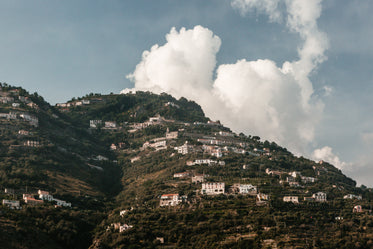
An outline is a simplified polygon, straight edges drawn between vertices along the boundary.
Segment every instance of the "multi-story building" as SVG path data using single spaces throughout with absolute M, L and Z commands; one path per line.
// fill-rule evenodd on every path
M 166 206 L 174 206 L 178 205 L 182 201 L 179 196 L 179 194 L 163 194 L 161 197 L 160 201 L 160 205 L 161 207 Z
M 204 194 L 209 195 L 213 195 L 224 194 L 225 192 L 225 183 L 221 182 L 211 182 L 209 183 L 202 183 L 202 188 L 201 193 Z
M 317 202 L 326 202 L 327 200 L 327 198 L 326 193 L 322 192 L 318 192 L 312 195 L 312 196 L 315 200 Z

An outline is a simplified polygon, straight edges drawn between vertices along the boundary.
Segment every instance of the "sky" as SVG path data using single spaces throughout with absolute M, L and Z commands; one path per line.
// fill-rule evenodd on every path
M 323 159 L 333 164 L 361 184 L 373 187 L 373 120 L 373 72 L 372 67 L 373 63 L 373 2 L 369 0 L 192 0 L 185 1 L 169 0 L 150 1 L 146 0 L 63 0 L 0 0 L 0 82 L 22 87 L 31 92 L 37 92 L 52 104 L 61 102 L 90 93 L 118 93 L 130 90 L 148 90 L 156 93 L 167 92 L 178 98 L 184 96 L 200 104 L 208 117 L 214 120 L 219 120 L 234 131 L 259 136 L 282 145 L 297 155 L 302 155 L 315 160 Z

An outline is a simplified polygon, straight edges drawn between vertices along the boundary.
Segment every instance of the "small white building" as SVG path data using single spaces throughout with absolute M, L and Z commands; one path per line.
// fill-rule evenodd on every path
M 120 212 L 120 216 L 122 217 L 129 211 L 127 210 L 121 210 Z
M 196 159 L 193 164 L 196 165 L 203 165 L 201 164 L 213 165 L 218 164 L 218 161 L 210 159 Z
M 109 128 L 112 129 L 117 128 L 117 123 L 113 121 L 106 121 L 105 124 L 105 128 Z
M 11 200 L 3 199 L 2 203 L 5 207 L 6 206 L 11 209 L 20 209 L 20 202 L 16 200 Z
M 34 141 L 29 140 L 25 141 L 23 145 L 27 147 L 39 147 L 40 145 L 39 141 Z
M 97 128 L 102 124 L 102 120 L 90 120 L 90 128 Z
M 179 194 L 164 194 L 163 196 L 162 194 L 160 201 L 160 205 L 161 207 L 166 206 L 174 206 L 178 205 L 182 201 L 179 196 Z
M 90 100 L 84 100 L 83 98 L 82 103 L 84 105 L 89 105 L 90 104 Z
M 30 135 L 30 132 L 25 130 L 19 130 L 18 133 L 20 135 Z
M 229 137 L 234 137 L 234 134 L 230 132 L 220 131 L 217 133 L 215 134 L 217 135 Z
M 327 197 L 326 193 L 322 192 L 318 192 L 312 195 L 312 196 L 315 200 L 317 202 L 325 202 L 327 201 Z
M 253 195 L 257 194 L 257 187 L 250 184 L 240 184 L 239 187 L 239 193 L 242 194 L 251 194 Z
M 289 172 L 288 174 L 293 177 L 296 178 L 297 176 L 301 176 L 301 173 L 296 171 L 292 171 L 294 172 Z
M 283 199 L 284 202 L 291 202 L 297 204 L 299 203 L 298 196 L 284 196 Z
M 38 190 L 39 199 L 48 201 L 52 201 L 53 200 L 53 196 L 48 193 L 50 192 L 46 191 Z
M 172 176 L 175 178 L 185 178 L 190 176 L 190 172 L 179 172 L 181 173 L 176 173 Z
M 301 176 L 301 181 L 304 183 L 312 183 L 316 182 L 317 179 L 313 177 L 311 177 Z
M 357 195 L 352 194 L 348 194 L 346 195 L 342 198 L 347 199 L 353 199 L 362 200 L 362 196 L 360 194 L 359 196 Z
M 56 205 L 58 206 L 67 207 L 71 207 L 71 203 L 69 203 L 63 200 L 58 200 L 60 199 L 53 198 L 53 201 L 56 201 Z
M 119 232 L 121 233 L 129 229 L 133 228 L 133 226 L 132 225 L 124 224 L 119 227 Z
M 93 159 L 100 161 L 108 161 L 109 159 L 107 157 L 100 155 L 97 156 Z
M 175 150 L 177 150 L 179 154 L 184 154 L 182 155 L 188 154 L 194 152 L 194 147 L 193 145 L 189 145 L 187 141 L 186 141 L 184 145 L 177 147 L 175 147 Z
M 202 183 L 202 187 L 201 192 L 203 194 L 209 195 L 213 195 L 224 194 L 225 192 L 225 183 L 223 182 L 211 182 L 209 183 Z

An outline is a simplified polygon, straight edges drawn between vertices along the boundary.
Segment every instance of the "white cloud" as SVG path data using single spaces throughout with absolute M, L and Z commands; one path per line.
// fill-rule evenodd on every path
M 128 76 L 135 84 L 135 89 L 140 90 L 152 91 L 157 93 L 166 92 L 178 97 L 184 96 L 195 101 L 201 105 L 207 116 L 219 120 L 236 131 L 260 136 L 279 143 L 298 153 L 304 153 L 306 148 L 314 138 L 314 130 L 322 116 L 323 108 L 323 102 L 316 98 L 309 75 L 325 58 L 324 52 L 327 47 L 327 40 L 325 35 L 318 30 L 316 21 L 321 12 L 320 0 L 303 1 L 297 0 L 290 1 L 264 0 L 232 0 L 232 6 L 242 9 L 243 14 L 250 9 L 256 9 L 269 15 L 272 21 L 280 21 L 282 14 L 279 6 L 280 2 L 286 6 L 287 25 L 291 31 L 298 33 L 303 40 L 302 46 L 298 50 L 299 60 L 292 62 L 285 62 L 280 68 L 271 60 L 260 60 L 254 61 L 238 60 L 235 64 L 221 65 L 216 69 L 216 80 L 213 76 L 216 65 L 216 56 L 221 44 L 220 38 L 213 34 L 209 29 L 198 26 L 188 30 L 183 28 L 178 32 L 174 27 L 166 37 L 167 42 L 163 46 L 156 45 L 143 53 L 142 60 L 137 66 L 133 74 Z
M 209 30 L 200 26 L 197 26 L 189 30 L 183 28 L 178 32 L 174 27 L 166 37 L 167 42 L 164 46 L 154 45 L 150 51 L 145 51 L 142 56 L 142 61 L 138 64 L 134 73 L 127 77 L 135 82 L 135 88 L 139 90 L 148 90 L 156 93 L 167 92 L 177 97 L 186 97 L 195 100 L 202 96 L 200 94 L 208 92 L 211 88 L 213 73 L 216 63 L 216 54 L 220 48 L 221 42 L 220 38 L 216 36 Z
M 316 149 L 313 153 L 313 156 L 314 160 L 318 160 L 316 161 L 322 160 L 331 164 L 340 169 L 343 169 L 348 171 L 349 169 L 352 165 L 349 163 L 344 162 L 340 160 L 340 158 L 336 155 L 334 153 L 331 147 L 327 146 L 324 147 L 320 149 Z
M 269 15 L 271 21 L 280 21 L 281 17 L 281 13 L 278 9 L 278 7 L 280 0 L 232 0 L 231 4 L 233 8 L 239 9 L 242 15 L 244 15 L 248 12 L 254 9 L 256 9 L 261 12 L 263 12 Z

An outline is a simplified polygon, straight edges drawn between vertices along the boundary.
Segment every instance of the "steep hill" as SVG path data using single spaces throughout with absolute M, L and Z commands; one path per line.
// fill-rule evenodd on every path
M 265 141 L 254 135 L 235 134 L 227 127 L 206 117 L 198 104 L 183 98 L 178 100 L 167 94 L 158 95 L 146 92 L 140 92 L 121 95 L 108 95 L 90 94 L 52 107 L 36 94 L 28 94 L 25 90 L 2 84 L 1 94 L 9 102 L 0 104 L 1 124 L 1 183 L 3 187 L 17 190 L 15 195 L 1 194 L 4 199 L 21 199 L 20 194 L 42 189 L 71 202 L 72 208 L 55 209 L 47 201 L 41 206 L 33 207 L 21 201 L 22 210 L 13 210 L 3 207 L 0 211 L 5 214 L 0 223 L 0 227 L 8 232 L 0 240 L 5 241 L 8 248 L 39 248 L 43 241 L 50 241 L 50 248 L 88 248 L 153 248 L 161 247 L 176 248 L 303 248 L 311 247 L 330 248 L 369 248 L 372 243 L 373 225 L 370 214 L 370 203 L 373 197 L 370 189 L 357 188 L 356 183 L 332 165 L 295 156 L 284 148 L 273 142 Z M 27 242 L 19 242 L 19 231 L 23 234 L 41 233 L 42 237 L 27 236 Z M 359 204 L 364 212 L 353 213 L 352 209 Z M 82 241 L 78 240 L 78 234 L 84 235 Z

